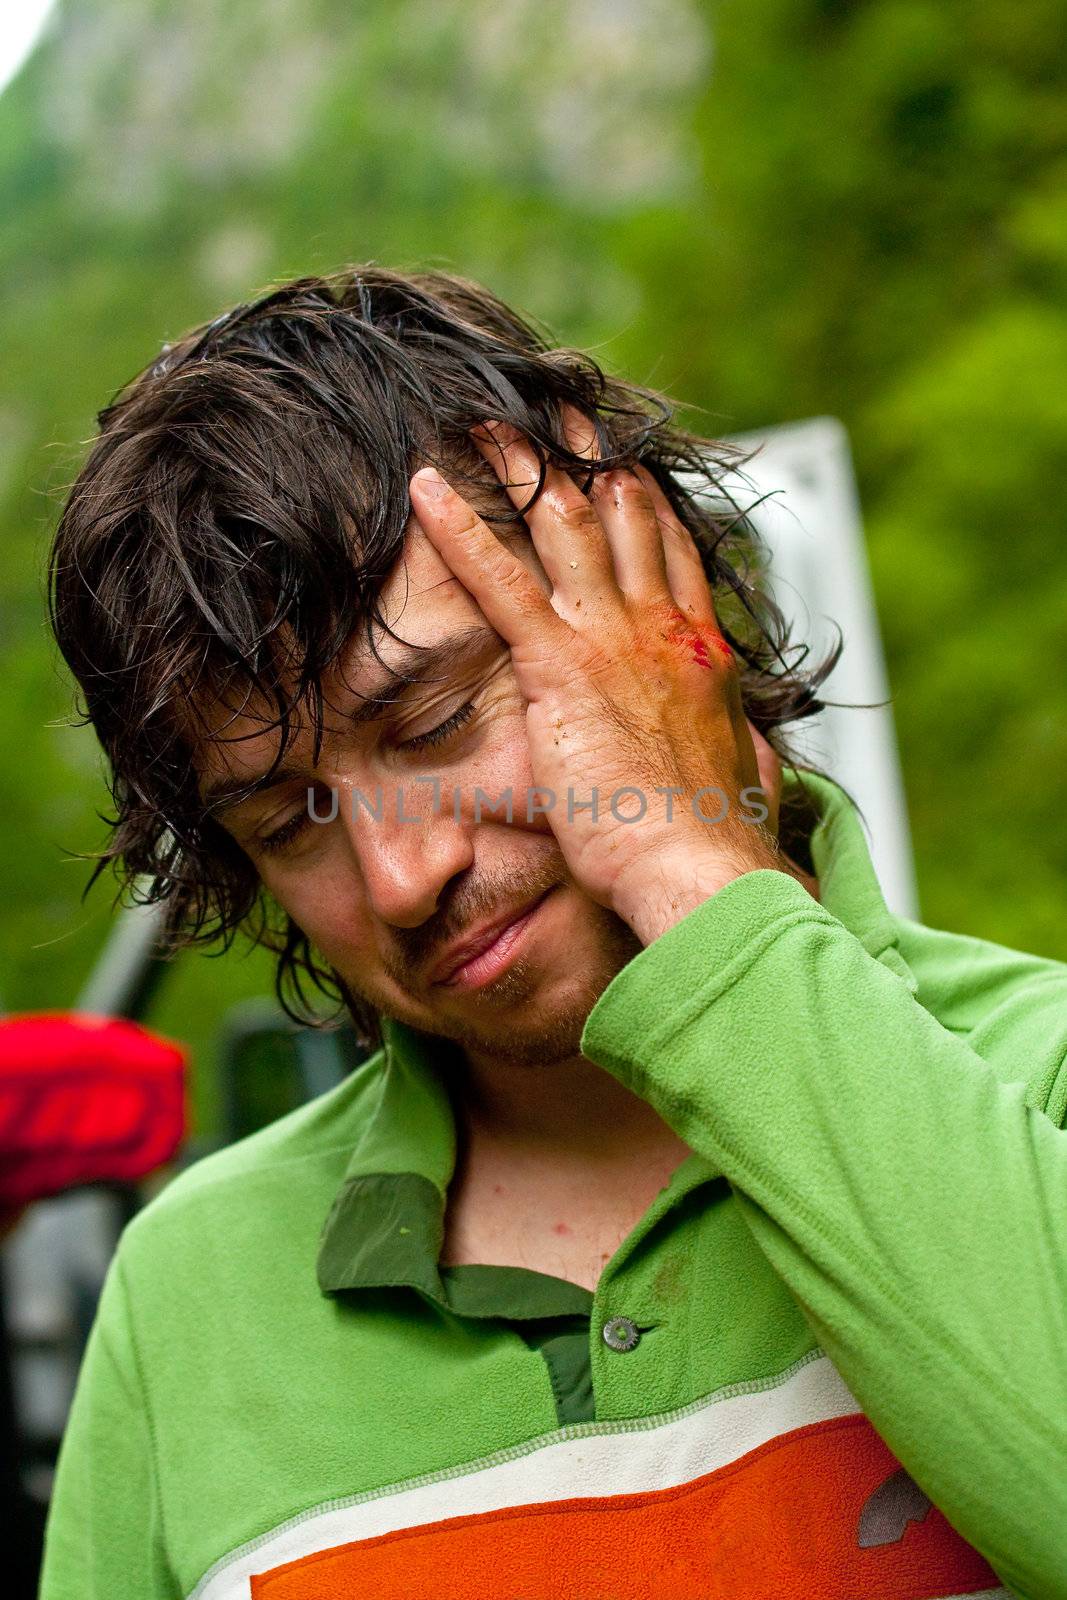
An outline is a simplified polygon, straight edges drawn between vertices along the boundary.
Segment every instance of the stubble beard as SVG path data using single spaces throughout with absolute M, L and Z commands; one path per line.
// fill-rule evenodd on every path
M 488 1003 L 492 1012 L 483 1026 L 471 1019 L 443 1016 L 431 1025 L 416 1023 L 420 1030 L 453 1042 L 463 1050 L 519 1069 L 546 1066 L 580 1055 L 580 1040 L 588 1015 L 610 982 L 643 948 L 633 931 L 614 912 L 591 901 L 592 944 L 596 953 L 584 973 L 570 974 L 564 998 L 548 1004 L 543 1016 L 536 991 L 544 984 L 546 973 L 527 956 L 519 956 L 499 977 L 479 991 L 479 998 Z M 376 1006 L 374 998 L 349 985 L 369 1005 Z

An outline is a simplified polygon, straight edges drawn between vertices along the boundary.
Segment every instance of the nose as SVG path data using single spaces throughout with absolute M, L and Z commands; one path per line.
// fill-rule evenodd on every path
M 385 789 L 378 794 L 351 802 L 343 790 L 339 798 L 338 820 L 348 833 L 371 910 L 385 922 L 396 927 L 413 928 L 425 922 L 436 910 L 441 893 L 452 878 L 472 865 L 475 851 L 467 822 L 456 819 L 443 796 L 444 803 L 436 809 L 429 789 L 416 787 Z

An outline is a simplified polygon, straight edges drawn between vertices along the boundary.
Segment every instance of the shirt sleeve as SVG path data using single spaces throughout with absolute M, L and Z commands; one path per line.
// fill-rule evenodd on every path
M 1067 968 L 1044 962 L 1029 1006 L 1015 993 L 999 1028 L 988 1019 L 982 1033 L 998 1045 L 995 1066 L 922 1007 L 899 972 L 872 956 L 849 930 L 784 873 L 760 869 L 733 881 L 639 954 L 609 985 L 586 1021 L 581 1050 L 650 1101 L 687 1143 L 724 1173 L 759 1245 L 798 1301 L 822 1346 L 889 1447 L 959 1531 L 1024 1600 L 1067 1598 L 1067 1136 L 1047 1114 L 1067 1051 Z M 1042 1084 L 1040 1108 L 1029 1085 Z
M 165 1558 L 150 1417 L 142 1384 L 129 1317 L 120 1254 L 110 1268 L 84 1358 L 60 1454 L 47 1525 L 39 1600 L 112 1600 L 123 1594 L 140 1600 L 175 1600 L 178 1593 Z

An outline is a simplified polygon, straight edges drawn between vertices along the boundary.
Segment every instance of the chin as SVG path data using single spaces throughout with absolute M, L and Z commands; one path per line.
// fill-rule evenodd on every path
M 556 951 L 550 964 L 521 957 L 495 981 L 474 992 L 448 1000 L 435 1010 L 433 1019 L 415 1024 L 425 1031 L 443 1036 L 475 1051 L 515 1063 L 535 1066 L 577 1055 L 586 1019 L 609 983 L 643 947 L 630 928 L 612 913 L 580 894 L 566 946 Z
M 377 1011 L 419 1031 L 448 1040 L 477 1053 L 505 1061 L 535 1066 L 578 1055 L 582 1033 L 590 1012 L 611 981 L 643 947 L 625 922 L 571 885 L 561 886 L 562 925 L 553 929 L 548 951 L 521 956 L 494 981 L 470 992 L 438 990 L 427 999 L 390 986 L 390 992 L 375 994 L 355 983 L 346 986 Z

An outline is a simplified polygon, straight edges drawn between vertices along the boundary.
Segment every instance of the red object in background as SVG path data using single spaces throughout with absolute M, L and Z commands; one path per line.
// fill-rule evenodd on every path
M 60 1013 L 8 1017 L 0 1020 L 0 1207 L 10 1209 L 88 1182 L 134 1182 L 173 1156 L 185 1132 L 185 1054 L 179 1047 L 129 1020 Z

